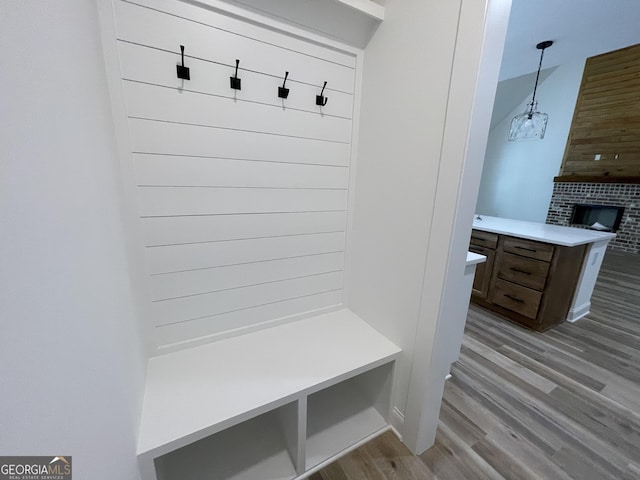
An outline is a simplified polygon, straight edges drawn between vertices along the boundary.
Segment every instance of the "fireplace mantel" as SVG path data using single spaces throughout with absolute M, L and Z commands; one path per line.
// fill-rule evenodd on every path
M 568 175 L 560 176 L 554 177 L 554 183 L 610 183 L 633 184 L 640 184 L 640 176 L 588 176 Z

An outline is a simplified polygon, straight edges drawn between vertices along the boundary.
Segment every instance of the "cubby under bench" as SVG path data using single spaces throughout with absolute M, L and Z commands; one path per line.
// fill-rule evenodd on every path
M 394 364 L 401 350 L 348 309 L 336 311 L 152 358 L 149 362 L 137 454 L 143 480 L 251 480 L 299 479 L 304 478 L 339 456 L 389 428 L 390 401 Z

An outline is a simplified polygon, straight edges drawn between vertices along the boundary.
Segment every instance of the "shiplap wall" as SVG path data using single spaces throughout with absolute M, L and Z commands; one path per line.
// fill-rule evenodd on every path
M 158 348 L 171 348 L 228 334 L 232 331 L 341 304 L 349 187 L 353 104 L 356 56 L 306 41 L 179 0 L 114 1 L 120 66 L 138 194 L 138 205 L 152 300 L 151 311 Z M 191 80 L 180 80 L 176 76 L 181 44 L 185 46 L 185 65 L 190 68 Z M 239 58 L 242 90 L 232 90 L 228 84 Z M 276 94 L 287 70 L 289 98 L 283 101 Z M 328 103 L 323 108 L 314 104 L 325 80 Z

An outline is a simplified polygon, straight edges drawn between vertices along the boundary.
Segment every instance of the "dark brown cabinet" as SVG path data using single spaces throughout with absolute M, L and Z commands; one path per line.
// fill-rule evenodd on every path
M 477 298 L 486 299 L 489 293 L 489 289 L 492 277 L 498 239 L 498 235 L 494 233 L 473 230 L 472 233 L 469 250 L 475 253 L 486 256 L 486 262 L 477 265 L 472 290 L 472 296 Z
M 486 257 L 486 261 L 477 265 L 471 294 L 481 298 L 486 298 L 488 294 L 493 268 L 495 257 L 495 250 L 484 247 L 482 247 L 471 245 L 468 250 Z
M 472 293 L 473 302 L 490 309 L 515 322 L 539 331 L 545 330 L 565 320 L 577 285 L 586 249 L 586 246 L 567 247 L 475 230 L 473 230 L 469 250 L 487 256 L 487 261 L 476 271 Z

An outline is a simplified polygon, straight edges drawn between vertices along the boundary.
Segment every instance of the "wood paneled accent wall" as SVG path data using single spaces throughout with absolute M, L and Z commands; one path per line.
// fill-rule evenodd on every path
M 625 181 L 640 182 L 640 44 L 587 59 L 560 175 L 555 181 Z

